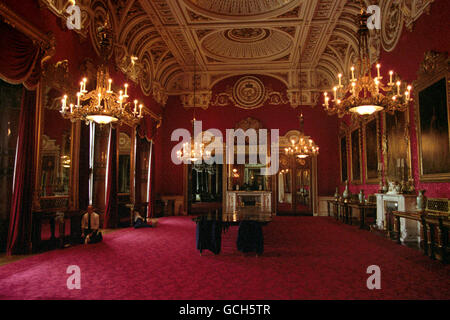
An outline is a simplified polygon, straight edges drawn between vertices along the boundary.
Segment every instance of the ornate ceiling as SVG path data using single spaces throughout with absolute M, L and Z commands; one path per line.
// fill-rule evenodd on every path
M 139 83 L 146 94 L 152 94 L 158 102 L 165 104 L 168 95 L 179 95 L 187 107 L 193 104 L 193 83 L 197 83 L 196 106 L 207 108 L 211 100 L 213 86 L 222 80 L 235 75 L 263 74 L 277 78 L 286 85 L 288 97 L 293 107 L 303 104 L 312 105 L 316 103 L 320 92 L 325 88 L 329 89 L 339 73 L 346 75 L 355 59 L 357 50 L 356 18 L 359 12 L 359 1 L 349 0 L 83 0 L 76 3 L 82 7 L 84 20 L 84 30 L 90 30 L 88 35 L 95 44 L 95 29 L 108 17 L 113 27 L 117 45 L 112 53 L 118 65 L 130 78 Z M 366 0 L 367 5 L 378 1 L 382 11 L 382 31 L 373 31 L 370 43 L 372 60 L 376 61 L 382 48 L 388 52 L 394 49 L 404 26 L 411 28 L 413 23 L 429 6 L 434 0 L 386 0 L 372 1 Z M 63 12 L 65 1 L 39 0 L 57 14 Z M 193 76 L 194 60 L 198 63 L 196 80 Z

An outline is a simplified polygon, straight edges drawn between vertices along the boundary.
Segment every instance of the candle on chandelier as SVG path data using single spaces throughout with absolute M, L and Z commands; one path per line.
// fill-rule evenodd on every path
M 336 100 L 337 97 L 337 87 L 335 87 L 333 88 L 334 92 L 334 96 Z
M 108 93 L 111 93 L 112 81 L 112 79 L 109 79 L 108 82 L 109 82 Z
M 400 90 L 401 82 L 399 81 L 397 81 L 396 85 L 397 83 L 397 95 L 400 96 Z
M 98 100 L 98 106 L 100 109 L 101 105 L 101 96 L 102 96 L 100 92 L 98 95 L 99 102 Z
M 134 100 L 135 107 L 134 110 L 134 114 L 137 114 L 137 110 L 138 100 Z
M 381 78 L 380 75 L 380 71 L 381 65 L 379 64 L 376 65 L 377 69 L 377 77 L 380 78 Z
M 80 107 L 80 102 L 81 92 L 78 92 L 77 95 L 77 107 Z
M 350 80 L 355 81 L 355 78 L 354 73 L 355 69 L 353 65 L 351 68 L 352 75 L 352 79 Z
M 83 93 L 84 91 L 84 82 L 82 82 L 84 81 L 80 82 L 80 93 Z
M 128 88 L 128 84 L 126 84 L 124 85 L 125 89 L 125 92 L 124 97 L 127 98 L 128 96 L 127 92 Z
M 82 92 L 84 93 L 87 92 L 86 88 L 87 78 L 83 78 L 83 88 Z
M 62 108 L 61 112 L 65 112 L 67 100 L 67 95 L 65 95 L 62 100 Z
M 342 74 L 340 73 L 338 74 L 339 82 L 339 87 L 343 86 L 342 85 Z
M 390 80 L 389 85 L 393 85 L 393 76 L 394 72 L 392 71 L 389 72 L 390 76 Z
M 142 118 L 143 105 L 141 103 L 139 107 L 140 110 L 139 117 Z

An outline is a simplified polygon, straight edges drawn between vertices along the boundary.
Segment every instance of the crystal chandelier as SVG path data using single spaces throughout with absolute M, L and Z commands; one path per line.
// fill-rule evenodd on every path
M 211 157 L 211 151 L 205 151 L 205 147 L 204 143 L 196 142 L 194 135 L 192 135 L 190 143 L 184 143 L 181 149 L 177 151 L 177 157 L 184 162 L 188 162 L 189 161 L 193 163 L 204 159 L 206 160 Z M 194 118 L 192 121 L 192 133 L 194 133 L 195 124 L 197 120 Z
M 80 91 L 76 93 L 76 98 L 70 99 L 66 94 L 62 100 L 61 114 L 64 118 L 69 119 L 73 122 L 80 120 L 87 123 L 92 122 L 100 124 L 107 124 L 116 122 L 120 123 L 124 122 L 133 125 L 139 122 L 143 117 L 143 105 L 139 103 L 135 99 L 133 103 L 129 101 L 128 90 L 128 84 L 124 84 L 124 89 L 114 93 L 112 86 L 112 80 L 109 75 L 107 59 L 113 47 L 113 35 L 107 19 L 104 24 L 97 29 L 97 38 L 101 57 L 105 58 L 97 73 L 97 78 L 96 89 L 90 92 L 86 91 L 87 77 L 80 82 Z
M 337 114 L 340 117 L 349 114 L 364 116 L 369 115 L 382 110 L 392 113 L 396 111 L 403 111 L 407 110 L 411 100 L 411 91 L 412 87 L 403 83 L 398 77 L 394 78 L 394 71 L 389 71 L 389 82 L 385 84 L 381 75 L 381 64 L 376 64 L 377 76 L 372 76 L 372 66 L 370 62 L 369 44 L 369 29 L 367 26 L 367 21 L 370 16 L 362 7 L 359 17 L 359 58 L 356 66 L 351 66 L 351 78 L 346 86 L 343 83 L 343 74 L 338 74 L 338 84 L 333 88 L 334 94 L 324 93 L 324 105 L 325 109 L 329 115 Z
M 188 143 L 184 143 L 181 149 L 177 151 L 177 155 L 178 159 L 184 162 L 189 162 L 193 163 L 204 159 L 206 160 L 211 157 L 211 151 L 205 151 L 205 145 L 201 142 L 202 138 L 200 135 L 200 142 L 196 142 L 195 133 L 195 124 L 197 121 L 195 117 L 196 107 L 196 84 L 197 80 L 196 75 L 196 51 L 194 54 L 194 72 L 193 95 L 194 93 L 193 102 L 193 114 L 194 114 L 192 122 L 192 130 L 191 141 Z
M 298 158 L 303 159 L 307 158 L 311 156 L 317 156 L 319 153 L 319 147 L 314 143 L 313 139 L 308 136 L 305 136 L 303 126 L 304 128 L 304 123 L 303 114 L 300 114 L 300 135 L 298 139 L 293 137 L 291 139 L 291 146 L 285 148 L 285 153 L 289 156 L 293 156 Z
M 143 117 L 143 104 L 138 105 L 138 101 L 134 99 L 134 109 L 132 103 L 128 102 L 128 84 L 124 84 L 124 90 L 121 90 L 117 93 L 112 90 L 112 79 L 109 78 L 109 73 L 107 67 L 101 66 L 97 73 L 97 86 L 95 90 L 88 92 L 86 88 L 87 79 L 85 77 L 80 84 L 80 90 L 76 95 L 76 104 L 70 103 L 67 95 L 63 96 L 61 113 L 64 118 L 69 119 L 73 122 L 79 120 L 86 121 L 86 123 L 93 122 L 100 124 L 107 124 L 115 122 L 134 124 L 139 122 Z

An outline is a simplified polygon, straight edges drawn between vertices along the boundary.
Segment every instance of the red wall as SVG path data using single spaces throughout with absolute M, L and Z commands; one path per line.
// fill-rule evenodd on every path
M 404 80 L 411 84 L 417 78 L 416 74 L 423 59 L 425 52 L 431 50 L 443 52 L 450 52 L 450 27 L 448 23 L 450 12 L 450 2 L 447 0 L 436 0 L 431 6 L 431 11 L 430 15 L 423 14 L 416 22 L 412 32 L 404 29 L 397 46 L 392 52 L 382 52 L 381 59 L 381 65 L 385 72 L 388 70 L 395 70 L 400 76 Z M 412 159 L 413 176 L 414 176 L 416 190 L 425 189 L 427 197 L 437 197 L 450 198 L 450 183 L 419 183 L 419 167 L 418 150 L 415 121 L 415 106 L 413 102 L 410 109 L 410 132 Z M 360 189 L 364 189 L 365 194 L 375 193 L 379 187 L 375 185 L 350 186 L 351 193 L 357 193 Z M 341 192 L 343 188 L 341 185 Z
M 279 106 L 265 105 L 255 110 L 245 110 L 233 106 L 217 107 L 210 106 L 207 110 L 197 108 L 195 117 L 203 122 L 203 130 L 214 128 L 221 130 L 224 135 L 226 129 L 233 129 L 236 123 L 243 119 L 250 117 L 260 120 L 266 129 L 279 129 L 281 137 L 291 130 L 299 129 L 299 123 L 298 118 L 300 110 L 303 112 L 305 121 L 305 133 L 313 138 L 320 148 L 320 154 L 318 158 L 318 175 L 319 195 L 326 195 L 334 193 L 335 186 L 339 183 L 338 168 L 339 160 L 336 155 L 338 155 L 337 137 L 338 129 L 338 122 L 336 118 L 327 116 L 320 108 L 303 107 L 295 109 L 288 104 Z M 180 128 L 191 129 L 191 120 L 193 116 L 193 108 L 185 109 L 177 97 L 170 97 L 165 110 L 162 136 L 164 143 L 162 159 L 163 164 L 158 192 L 165 195 L 183 195 L 183 165 L 176 166 L 171 160 L 171 149 L 179 142 L 171 142 L 171 135 L 174 130 Z M 273 78 L 265 76 L 257 76 L 267 85 L 271 85 L 274 90 L 285 92 L 286 88 L 284 84 Z M 228 86 L 233 86 L 239 77 L 232 77 L 218 83 L 213 89 L 213 95 L 224 90 Z

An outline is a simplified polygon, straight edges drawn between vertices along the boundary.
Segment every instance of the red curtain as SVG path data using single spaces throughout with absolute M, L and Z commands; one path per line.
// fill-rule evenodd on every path
M 30 90 L 35 89 L 39 80 L 41 70 L 40 67 L 40 60 L 42 56 L 42 51 L 39 46 L 35 45 L 32 40 L 23 34 L 5 23 L 0 23 L 0 76 L 3 80 L 12 84 L 24 84 L 24 86 Z
M 34 146 L 36 95 L 35 91 L 24 90 L 19 121 L 19 129 L 17 145 L 12 198 L 7 246 L 7 255 L 18 254 L 25 254 L 30 253 L 32 217 L 32 202 L 34 179 Z
M 12 199 L 7 244 L 7 255 L 29 253 L 31 246 L 32 208 L 32 197 L 34 181 L 34 140 L 35 128 L 36 94 L 35 89 L 39 81 L 41 70 L 42 49 L 29 38 L 6 23 L 0 22 L 0 78 L 11 84 L 23 84 L 29 91 L 24 89 L 19 124 L 18 139 L 16 153 Z
M 148 140 L 149 142 L 155 136 L 157 128 L 157 122 L 153 120 L 154 119 L 147 115 L 141 120 L 141 122 L 137 129 L 137 133 L 140 138 L 144 138 Z
M 110 134 L 108 152 L 107 178 L 106 191 L 106 203 L 104 221 L 104 228 L 113 228 L 117 227 L 118 221 L 118 210 L 117 187 L 117 130 L 111 126 L 110 130 Z

